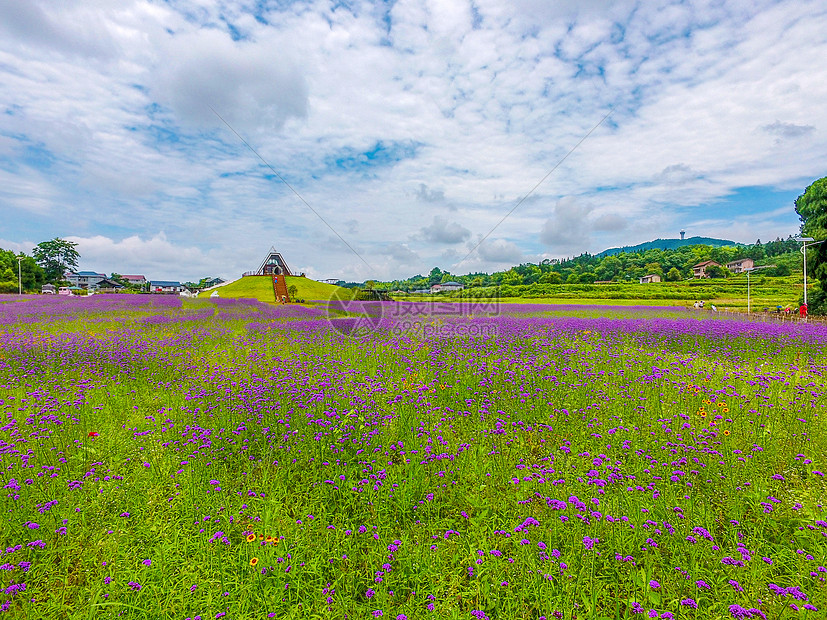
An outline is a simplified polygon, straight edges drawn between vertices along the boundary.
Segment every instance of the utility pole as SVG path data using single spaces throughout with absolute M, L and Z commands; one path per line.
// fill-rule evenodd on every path
M 766 265 L 744 270 L 747 276 L 748 284 L 748 316 L 751 312 L 750 291 L 750 275 L 752 271 L 774 267 L 777 265 Z
M 19 256 L 18 258 L 17 256 L 18 264 L 19 287 L 19 294 L 22 295 L 22 269 L 21 271 L 22 260 L 24 260 L 25 256 Z
M 803 253 L 804 261 L 803 263 L 804 267 L 803 273 L 804 279 L 804 293 L 803 297 L 805 307 L 807 304 L 807 272 L 806 249 L 809 246 L 817 245 L 827 240 L 816 241 L 812 238 L 799 237 L 797 240 L 802 242 L 802 246 L 801 251 Z M 815 243 L 806 243 L 811 241 Z

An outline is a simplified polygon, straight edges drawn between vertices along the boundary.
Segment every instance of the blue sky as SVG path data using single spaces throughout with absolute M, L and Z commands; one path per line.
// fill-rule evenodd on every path
M 799 224 L 792 202 L 811 181 L 827 174 L 827 67 L 827 7 L 816 1 L 687 2 L 431 0 L 376 2 L 150 0 L 0 1 L 0 248 L 28 251 L 40 241 L 59 236 L 78 242 L 84 269 L 187 280 L 209 275 L 233 277 L 256 267 L 273 244 L 296 270 L 317 278 L 388 279 L 426 272 L 436 265 L 456 273 L 500 269 L 516 263 L 575 255 L 679 234 L 719 237 L 747 243 L 797 233 Z M 212 111 L 216 110 L 360 256 L 355 255 Z M 491 234 L 493 227 L 611 110 L 611 115 Z

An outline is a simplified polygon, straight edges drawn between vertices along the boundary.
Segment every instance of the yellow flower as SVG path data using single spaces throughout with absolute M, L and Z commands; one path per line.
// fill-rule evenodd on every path
M 259 561 L 257 557 L 253 557 L 250 561 L 250 566 L 255 567 L 258 563 Z
M 730 431 L 728 430 L 724 430 L 723 433 L 725 436 L 729 436 L 730 435 Z
M 705 418 L 707 414 L 706 411 L 700 411 L 699 414 L 702 418 Z
M 246 537 L 246 541 L 248 542 L 252 542 L 255 541 L 256 537 L 256 535 L 252 533 Z

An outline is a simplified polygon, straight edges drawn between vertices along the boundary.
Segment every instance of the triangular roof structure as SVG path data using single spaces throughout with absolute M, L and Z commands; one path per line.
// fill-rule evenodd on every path
M 292 274 L 286 262 L 281 254 L 276 251 L 275 247 L 271 247 L 270 251 L 261 264 L 255 275 L 270 275 L 274 274 L 279 275 L 291 276 Z

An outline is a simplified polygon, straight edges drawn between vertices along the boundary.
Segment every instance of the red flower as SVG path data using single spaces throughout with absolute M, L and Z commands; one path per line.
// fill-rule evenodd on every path
M 88 437 L 98 437 L 99 435 L 99 433 L 95 431 L 91 431 L 88 433 Z

